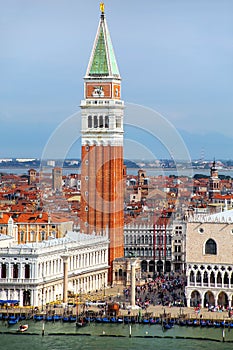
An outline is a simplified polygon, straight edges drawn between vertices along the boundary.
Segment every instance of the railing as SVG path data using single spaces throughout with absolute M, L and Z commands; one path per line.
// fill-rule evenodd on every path
M 0 285 L 7 284 L 29 284 L 33 283 L 38 282 L 38 279 L 33 279 L 35 278 L 30 279 L 20 278 L 1 278 L 0 281 Z

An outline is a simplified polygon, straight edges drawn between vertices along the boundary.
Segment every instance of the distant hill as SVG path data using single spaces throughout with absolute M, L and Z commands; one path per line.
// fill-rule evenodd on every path
M 124 160 L 124 164 L 125 164 L 127 168 L 139 168 L 139 166 L 133 161 L 126 159 Z

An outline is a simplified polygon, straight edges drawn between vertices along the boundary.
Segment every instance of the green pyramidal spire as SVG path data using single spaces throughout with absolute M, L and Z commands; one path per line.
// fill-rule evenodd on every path
M 101 16 L 96 36 L 92 52 L 86 73 L 86 77 L 107 77 L 120 78 L 120 76 L 112 44 L 104 13 L 102 13 Z

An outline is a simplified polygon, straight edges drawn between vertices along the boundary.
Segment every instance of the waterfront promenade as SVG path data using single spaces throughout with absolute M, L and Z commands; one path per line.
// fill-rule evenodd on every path
M 210 320 L 229 321 L 233 319 L 229 317 L 228 311 L 209 312 L 207 308 L 203 308 L 198 311 L 194 308 L 171 306 L 173 307 L 166 306 L 149 304 L 147 307 L 139 311 L 139 309 L 131 309 L 129 300 L 122 302 L 124 299 L 123 287 L 121 286 L 112 287 L 107 288 L 103 291 L 96 292 L 94 296 L 94 300 L 105 301 L 108 303 L 119 302 L 122 307 L 119 310 L 119 316 L 137 316 L 140 314 L 141 317 L 162 317 L 160 316 L 181 319 L 201 319 Z M 1 308 L 0 313 L 5 314 L 24 314 L 28 315 L 41 314 L 57 314 L 61 315 L 68 314 L 77 315 L 77 307 L 70 306 L 66 307 L 62 307 L 62 304 L 51 304 L 43 307 L 43 310 L 31 307 L 15 307 Z M 82 302 L 79 302 L 79 307 L 78 305 L 79 312 L 90 311 L 104 315 L 107 309 L 96 306 L 92 303 L 88 305 L 89 301 L 93 300 L 93 294 L 87 294 L 82 296 Z

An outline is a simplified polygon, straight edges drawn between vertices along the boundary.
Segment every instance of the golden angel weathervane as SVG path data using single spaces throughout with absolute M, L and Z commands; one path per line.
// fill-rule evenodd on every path
M 101 2 L 100 5 L 100 10 L 102 13 L 103 15 L 104 13 L 104 8 L 105 6 L 103 2 Z

